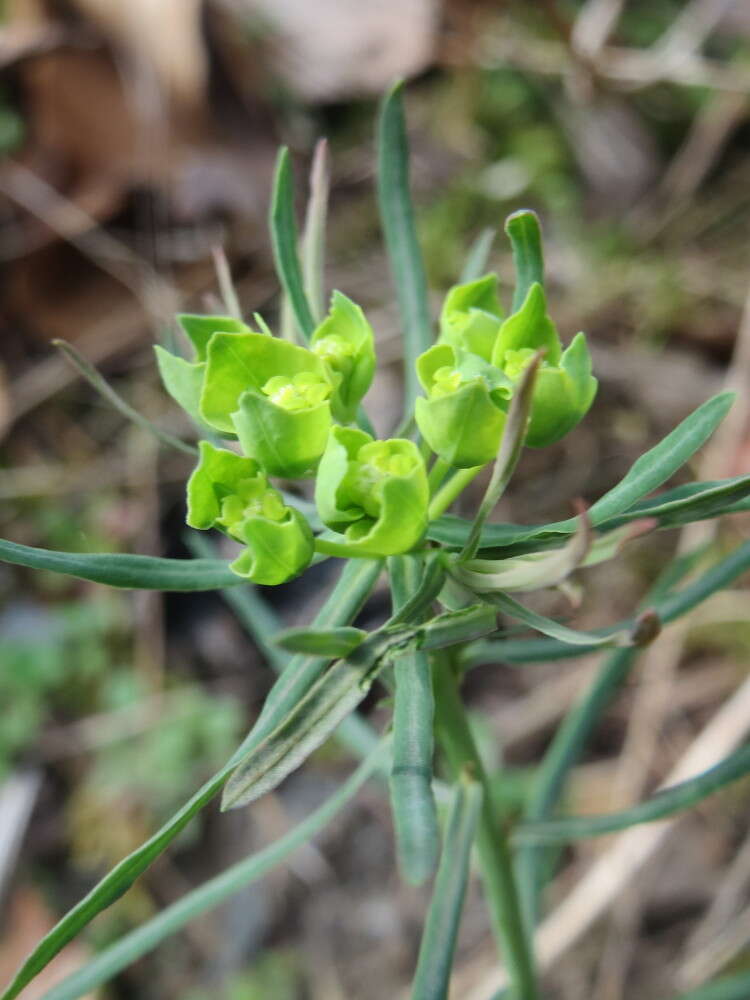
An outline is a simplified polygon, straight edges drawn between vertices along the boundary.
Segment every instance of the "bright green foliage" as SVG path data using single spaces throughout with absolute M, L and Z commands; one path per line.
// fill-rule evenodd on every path
M 200 445 L 200 461 L 188 483 L 188 525 L 200 529 L 219 528 L 247 547 L 229 567 L 236 573 L 257 583 L 271 585 L 283 583 L 297 575 L 309 565 L 313 554 L 313 538 L 308 523 L 298 511 L 286 505 L 280 493 L 269 485 L 266 477 L 255 461 L 203 441 Z
M 373 332 L 361 308 L 340 292 L 333 292 L 329 314 L 312 334 L 311 349 L 322 358 L 339 380 L 332 397 L 331 403 L 334 416 L 341 423 L 350 423 L 354 421 L 359 404 L 371 385 L 376 363 Z
M 429 493 L 424 462 L 415 444 L 405 439 L 375 440 L 365 432 L 352 428 L 334 427 L 319 468 L 316 486 L 316 501 L 322 521 L 335 531 L 345 533 L 341 541 L 350 555 L 367 556 L 394 555 L 409 551 L 421 540 L 426 528 Z

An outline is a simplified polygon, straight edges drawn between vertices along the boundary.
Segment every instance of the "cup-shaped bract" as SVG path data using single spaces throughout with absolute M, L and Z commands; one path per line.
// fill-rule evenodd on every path
M 450 289 L 443 304 L 440 320 L 440 342 L 448 344 L 460 350 L 467 351 L 480 357 L 487 362 L 491 360 L 493 349 L 503 317 L 503 310 L 497 293 L 497 275 L 489 274 L 473 281 L 457 285 Z
M 259 584 L 276 585 L 295 577 L 308 566 L 313 556 L 314 544 L 311 529 L 299 511 L 286 505 L 280 493 L 271 487 L 256 461 L 202 440 L 200 444 L 200 460 L 188 483 L 188 525 L 203 530 L 216 527 L 244 545 L 244 550 L 230 566 L 234 572 Z
M 463 353 L 446 343 L 434 345 L 417 360 L 417 373 L 428 397 L 418 397 L 414 408 L 417 426 L 430 447 L 449 465 L 460 468 L 470 468 L 486 464 L 496 457 L 505 424 L 508 401 L 512 393 L 512 383 L 498 370 L 475 355 Z
M 332 419 L 330 399 L 339 378 L 315 352 L 286 341 L 256 333 L 241 335 L 217 334 L 210 339 L 207 351 L 207 365 L 201 402 L 201 414 L 204 421 L 217 430 L 236 434 L 246 455 L 255 459 L 268 474 L 293 478 L 312 474 L 324 449 Z
M 312 351 L 322 358 L 339 379 L 330 400 L 334 418 L 341 423 L 354 422 L 359 404 L 370 387 L 374 374 L 376 362 L 373 331 L 361 308 L 340 292 L 334 290 L 329 313 L 313 333 L 310 343 Z
M 176 402 L 198 423 L 203 423 L 200 411 L 200 402 L 206 371 L 207 345 L 214 333 L 240 334 L 250 332 L 247 325 L 234 317 L 181 314 L 176 317 L 194 348 L 194 359 L 189 361 L 157 345 L 155 349 L 157 364 L 164 387 Z
M 578 333 L 564 353 L 556 328 L 547 314 L 545 297 L 541 284 L 535 283 L 531 287 L 521 308 L 502 324 L 493 350 L 492 361 L 511 381 L 516 381 L 539 349 L 544 349 L 545 353 L 537 376 L 526 442 L 528 446 L 538 448 L 554 443 L 576 426 L 590 408 L 597 390 L 597 380 L 592 376 L 590 356 L 584 333 Z
M 400 554 L 411 550 L 422 538 L 426 529 L 429 492 L 424 461 L 416 445 L 407 439 L 376 440 L 359 429 L 334 426 L 318 470 L 315 497 L 320 517 L 327 526 L 344 535 L 342 544 L 350 555 L 379 557 Z

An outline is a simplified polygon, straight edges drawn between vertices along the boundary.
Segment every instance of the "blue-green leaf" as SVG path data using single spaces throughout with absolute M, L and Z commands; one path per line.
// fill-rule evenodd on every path
M 378 129 L 378 193 L 381 221 L 400 308 L 404 334 L 405 414 L 410 415 L 420 390 L 414 367 L 417 357 L 430 347 L 433 337 L 428 305 L 426 281 L 421 253 L 417 239 L 409 185 L 409 154 L 403 107 L 402 84 L 398 83 L 386 96 L 381 107 Z
M 62 552 L 31 547 L 0 539 L 0 561 L 35 569 L 46 570 L 116 587 L 132 589 L 149 589 L 165 591 L 202 591 L 234 586 L 244 582 L 230 570 L 227 562 L 217 559 L 174 559 L 128 554 Z
M 366 638 L 368 633 L 358 628 L 344 626 L 336 628 L 324 630 L 300 627 L 283 630 L 274 637 L 274 641 L 284 649 L 292 652 L 331 658 L 345 657 L 355 650 Z
M 305 291 L 297 249 L 297 229 L 295 221 L 293 179 L 289 150 L 285 147 L 279 151 L 275 174 L 269 221 L 274 258 L 279 279 L 291 305 L 298 326 L 304 339 L 309 340 L 315 326 L 315 322 Z
M 416 972 L 412 987 L 411 1000 L 443 1000 L 447 997 L 458 929 L 468 879 L 471 850 L 476 834 L 482 799 L 482 788 L 479 783 L 464 776 L 457 782 L 447 824 L 444 846 L 421 942 Z

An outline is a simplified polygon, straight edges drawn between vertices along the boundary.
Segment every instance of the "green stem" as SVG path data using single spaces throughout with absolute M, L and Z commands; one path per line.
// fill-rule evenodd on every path
M 428 483 L 430 491 L 430 495 L 433 496 L 439 488 L 450 470 L 449 464 L 439 457 L 437 457 L 430 471 L 428 478 Z
M 475 479 L 484 466 L 479 466 L 466 469 L 459 469 L 441 488 L 433 498 L 429 508 L 429 517 L 430 521 L 437 519 L 446 511 L 465 488 Z
M 507 836 L 496 812 L 489 782 L 469 727 L 452 661 L 447 655 L 433 655 L 434 672 L 436 727 L 437 736 L 456 777 L 467 766 L 482 785 L 483 795 L 477 838 L 480 866 L 496 939 L 508 969 L 515 1000 L 538 1000 L 533 954 L 524 928 Z

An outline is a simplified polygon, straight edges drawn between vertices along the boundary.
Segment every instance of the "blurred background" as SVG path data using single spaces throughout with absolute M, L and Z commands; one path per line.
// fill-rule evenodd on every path
M 400 392 L 398 324 L 373 194 L 373 135 L 377 99 L 395 77 L 406 77 L 414 195 L 435 313 L 473 241 L 487 225 L 500 230 L 490 259 L 507 290 L 513 272 L 501 222 L 519 206 L 537 209 L 545 231 L 551 310 L 565 339 L 585 328 L 602 386 L 592 414 L 564 443 L 526 457 L 497 517 L 529 522 L 567 516 L 574 497 L 595 498 L 616 482 L 638 455 L 725 383 L 746 390 L 720 437 L 682 476 L 716 478 L 750 471 L 747 407 L 750 319 L 744 315 L 750 267 L 750 5 L 738 0 L 308 0 L 3 0 L 0 17 L 0 537 L 49 548 L 184 556 L 184 483 L 192 464 L 124 420 L 84 383 L 50 342 L 67 339 L 140 411 L 176 435 L 192 432 L 158 385 L 151 343 L 172 333 L 174 312 L 215 309 L 217 287 L 211 250 L 224 247 L 244 311 L 277 322 L 278 296 L 265 221 L 274 156 L 280 142 L 293 149 L 301 213 L 314 143 L 327 136 L 333 166 L 327 281 L 363 305 L 376 330 L 383 369 L 367 402 L 380 433 L 392 430 Z M 38 939 L 111 866 L 152 832 L 227 757 L 256 715 L 272 676 L 221 596 L 130 593 L 0 564 L 0 983 Z M 291 862 L 134 965 L 98 997 L 199 1000 L 376 1000 L 403 995 L 413 968 L 428 891 L 404 888 L 396 874 L 386 789 L 372 782 L 349 810 Z M 544 997 L 660 1000 L 728 969 L 750 966 L 750 787 L 743 782 L 679 821 L 577 939 L 557 944 Z M 573 781 L 567 805 L 578 813 L 618 809 L 652 791 L 745 677 L 750 647 L 746 592 L 737 588 L 655 644 L 609 712 Z M 210 807 L 161 860 L 23 995 L 32 1000 L 94 952 L 233 861 L 271 841 L 323 800 L 352 764 L 329 745 L 299 773 L 248 810 L 222 816 Z M 465 689 L 502 807 L 512 816 L 521 808 L 530 773 L 561 717 L 593 674 L 595 657 L 519 669 L 501 664 L 472 672 Z M 666 558 L 696 544 L 731 545 L 748 534 L 748 522 L 737 518 L 715 535 L 705 526 L 634 543 L 619 562 L 586 573 L 576 609 L 561 595 L 545 596 L 539 608 L 591 628 L 629 614 Z M 459 947 L 454 998 L 481 1000 L 492 993 L 494 948 L 478 888 L 471 885 Z M 265 595 L 288 624 L 308 622 L 332 573 L 327 567 Z M 547 903 L 553 909 L 601 853 L 617 849 L 611 838 L 568 850 Z M 379 592 L 364 611 L 364 626 L 383 619 L 387 598 Z M 388 717 L 375 696 L 365 709 L 376 725 Z

